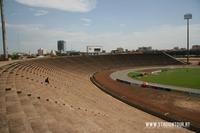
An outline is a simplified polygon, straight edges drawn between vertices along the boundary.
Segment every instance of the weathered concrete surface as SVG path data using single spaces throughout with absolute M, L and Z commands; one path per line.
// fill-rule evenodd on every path
M 33 60 L 21 62 L 17 62 L 11 65 L 4 66 L 0 68 L 0 132 L 3 133 L 71 133 L 75 132 L 86 133 L 94 132 L 99 133 L 105 132 L 106 133 L 115 133 L 152 132 L 192 132 L 188 130 L 180 128 L 180 129 L 173 128 L 163 129 L 162 128 L 154 129 L 145 128 L 145 122 L 162 121 L 161 119 L 134 108 L 127 105 L 106 94 L 97 88 L 90 82 L 89 77 L 92 73 L 104 69 L 127 67 L 138 65 L 160 64 L 162 65 L 169 64 L 176 64 L 176 61 L 162 55 L 117 55 L 119 56 L 114 56 L 68 57 L 54 58 Z M 145 64 L 139 62 L 138 58 L 143 60 L 147 60 Z M 44 83 L 47 76 L 49 79 L 49 83 Z M 156 59 L 154 63 L 148 60 L 152 58 Z

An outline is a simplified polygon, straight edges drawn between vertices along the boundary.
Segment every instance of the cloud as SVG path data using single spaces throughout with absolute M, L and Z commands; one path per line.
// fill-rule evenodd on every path
M 91 19 L 87 18 L 81 18 L 81 21 L 83 21 L 83 25 L 86 26 L 90 26 L 92 21 Z
M 175 26 L 169 25 L 164 25 L 156 27 L 149 28 L 148 30 L 140 32 L 102 32 L 98 33 L 76 32 L 70 32 L 63 29 L 54 28 L 50 28 L 40 24 L 23 24 L 19 25 L 13 24 L 7 24 L 8 30 L 8 45 L 10 51 L 17 51 L 19 48 L 19 44 L 22 51 L 29 51 L 34 52 L 41 47 L 49 50 L 53 49 L 56 50 L 56 44 L 58 39 L 66 40 L 67 44 L 67 48 L 69 51 L 69 44 L 71 50 L 71 44 L 73 49 L 78 50 L 85 51 L 87 45 L 102 45 L 105 50 L 109 51 L 118 47 L 122 47 L 128 49 L 136 49 L 142 46 L 151 46 L 155 49 L 170 49 L 176 46 L 182 47 L 186 47 L 186 25 Z M 196 44 L 200 44 L 200 24 L 191 24 L 190 27 L 190 45 Z M 19 38 L 17 39 L 16 37 L 19 33 Z
M 30 8 L 28 9 L 34 13 L 34 16 L 43 16 L 48 14 L 49 12 L 45 10 L 39 10 L 34 8 Z
M 95 8 L 96 6 L 96 0 L 14 0 L 17 2 L 21 4 L 27 5 L 28 6 L 35 7 L 50 8 L 60 10 L 72 12 L 88 12 Z
M 43 16 L 48 14 L 48 11 L 44 10 L 37 10 L 34 14 L 34 16 Z
M 91 22 L 91 19 L 87 18 L 81 18 L 82 21 L 89 23 Z

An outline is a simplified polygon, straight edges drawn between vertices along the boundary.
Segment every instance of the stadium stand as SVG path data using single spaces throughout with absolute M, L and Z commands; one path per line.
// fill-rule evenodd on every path
M 113 55 L 91 56 L 58 57 L 23 61 L 17 62 L 0 67 L 0 133 L 49 133 L 53 132 L 57 133 L 76 132 L 130 132 L 137 131 L 135 132 L 145 131 L 144 126 L 145 121 L 160 120 L 160 119 L 133 108 L 107 95 L 95 87 L 89 80 L 90 75 L 97 71 L 106 69 L 141 66 L 166 65 L 177 65 L 181 63 L 163 54 L 135 54 L 129 55 L 126 54 L 122 55 Z M 189 132 L 186 129 L 167 129 L 166 132 L 174 131 Z M 159 128 L 157 131 L 160 132 Z

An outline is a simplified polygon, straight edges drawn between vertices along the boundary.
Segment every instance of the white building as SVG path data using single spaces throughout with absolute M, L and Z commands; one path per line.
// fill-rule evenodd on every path
M 47 51 L 45 49 L 41 48 L 39 49 L 38 50 L 38 55 L 41 56 L 47 54 Z
M 55 50 L 51 50 L 50 55 L 55 56 L 56 55 L 56 51 Z
M 86 50 L 87 48 L 87 53 L 91 55 L 98 55 L 102 53 L 103 51 L 103 47 L 101 46 L 87 46 Z

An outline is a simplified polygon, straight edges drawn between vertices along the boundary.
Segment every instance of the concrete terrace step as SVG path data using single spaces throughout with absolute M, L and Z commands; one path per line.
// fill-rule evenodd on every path
M 47 125 L 45 128 L 44 124 L 41 124 L 42 122 L 38 116 L 34 111 L 34 109 L 29 103 L 27 106 L 21 105 L 21 102 L 18 96 L 18 94 L 16 88 L 14 88 L 15 86 L 15 81 L 13 77 L 13 73 L 11 73 L 9 72 L 14 70 L 10 68 L 6 70 L 7 72 L 0 76 L 5 76 L 7 79 L 5 83 L 1 83 L 5 86 L 9 86 L 9 88 L 5 88 L 5 100 L 1 100 L 5 102 L 1 104 L 4 104 L 5 109 L 1 109 L 6 111 L 4 111 L 4 116 L 2 124 L 3 123 L 7 123 L 7 126 L 4 125 L 1 129 L 2 132 L 6 132 L 8 131 L 11 133 L 15 133 L 20 132 L 20 133 L 24 132 L 25 133 L 40 132 L 49 132 Z M 3 90 L 2 88 L 1 91 Z
M 153 57 L 155 55 L 138 57 L 140 55 L 119 55 L 115 56 L 91 56 L 69 57 L 39 59 L 35 60 L 23 61 L 0 67 L 0 133 L 62 133 L 85 132 L 132 132 L 136 130 L 140 130 L 144 131 L 143 126 L 144 121 L 156 120 L 160 120 L 160 119 L 142 112 L 134 109 L 106 95 L 95 87 L 89 80 L 89 75 L 96 71 L 118 67 L 126 67 L 133 66 L 147 58 Z M 158 62 L 162 64 L 163 57 L 167 63 L 174 63 L 174 61 L 163 56 L 161 57 L 157 57 Z M 132 122 L 140 120 L 140 125 L 134 126 Z M 135 113 L 143 115 L 141 117 L 135 116 Z M 46 83 L 44 79 L 49 78 L 49 83 Z M 179 129 L 183 132 L 188 130 Z

